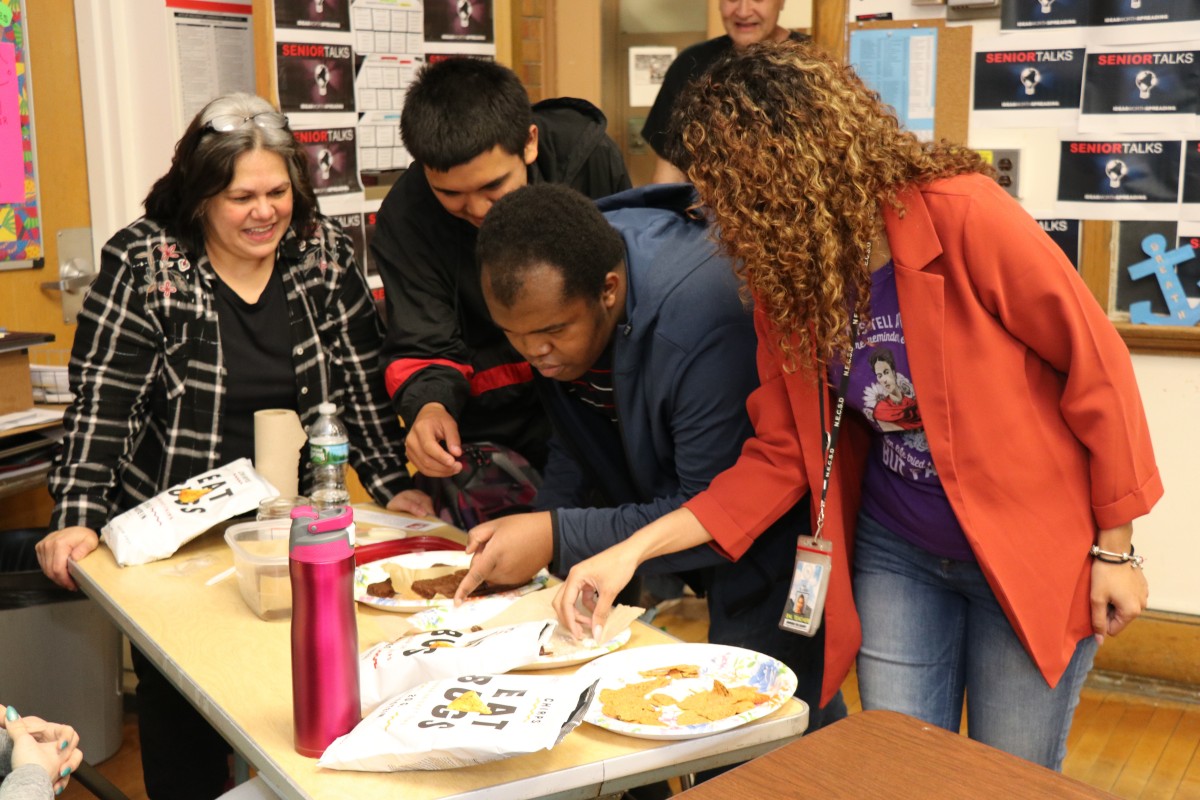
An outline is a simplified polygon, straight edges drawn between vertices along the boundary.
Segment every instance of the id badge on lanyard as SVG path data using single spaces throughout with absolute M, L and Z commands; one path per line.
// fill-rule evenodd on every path
M 816 635 L 822 621 L 832 562 L 832 545 L 828 540 L 804 535 L 798 540 L 794 573 L 785 607 L 779 623 L 780 629 L 808 636 Z
M 823 434 L 826 453 L 816 528 L 812 535 L 798 537 L 794 571 L 787 599 L 779 623 L 781 630 L 813 637 L 820 629 L 832 566 L 832 542 L 822 537 L 828 489 L 843 414 L 853 355 L 853 344 L 846 360 L 831 429 Z M 824 426 L 824 389 L 818 391 L 822 424 Z M 858 318 L 854 315 L 850 328 L 856 331 Z

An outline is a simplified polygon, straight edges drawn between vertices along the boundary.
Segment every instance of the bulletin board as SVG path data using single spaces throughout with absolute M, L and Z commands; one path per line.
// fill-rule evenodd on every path
M 934 137 L 965 144 L 967 140 L 970 84 L 962 80 L 963 70 L 970 71 L 972 32 L 971 27 L 948 27 L 939 18 L 919 21 L 888 20 L 859 21 L 850 25 L 849 34 L 852 38 L 857 30 L 912 29 L 933 28 L 937 31 L 936 80 L 936 103 L 934 117 Z
M 35 157 L 32 92 L 28 69 L 28 56 L 22 0 L 0 0 L 0 270 L 40 268 L 44 265 L 43 256 Z
M 1179 278 L 1192 288 L 1200 279 L 1200 222 L 1159 225 L 1148 224 L 1141 218 L 1080 218 L 1079 273 L 1102 307 L 1114 316 L 1114 325 L 1132 351 L 1166 354 L 1200 355 L 1200 325 L 1138 324 L 1122 321 L 1132 305 L 1144 303 L 1157 315 L 1166 312 L 1154 279 L 1131 280 L 1129 274 L 1131 253 L 1140 248 L 1145 233 L 1158 231 L 1165 241 L 1166 251 L 1190 243 L 1197 251 L 1196 260 L 1179 266 Z M 816 37 L 826 48 L 849 61 L 850 43 L 857 30 L 933 28 L 937 30 L 937 68 L 934 136 L 965 144 L 971 137 L 971 90 L 975 58 L 973 39 L 976 23 L 945 25 L 943 18 L 913 18 L 912 13 L 897 14 L 905 19 L 867 20 L 848 20 L 859 8 L 858 3 L 841 1 L 818 10 Z M 1194 161 L 1186 163 L 1182 171 L 1185 188 L 1192 180 L 1192 202 L 1200 204 L 1200 144 L 1193 133 L 1184 143 L 1185 150 L 1194 149 Z M 1184 204 L 1188 201 L 1187 193 L 1182 194 Z M 1016 3 L 1004 0 L 1005 7 Z

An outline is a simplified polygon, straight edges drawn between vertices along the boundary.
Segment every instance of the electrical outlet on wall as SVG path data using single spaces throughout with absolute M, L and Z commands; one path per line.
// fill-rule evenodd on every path
M 1015 149 L 994 149 L 986 150 L 980 149 L 978 153 L 997 170 L 997 181 L 1002 188 L 1015 198 L 1019 198 L 1019 170 L 1021 150 Z

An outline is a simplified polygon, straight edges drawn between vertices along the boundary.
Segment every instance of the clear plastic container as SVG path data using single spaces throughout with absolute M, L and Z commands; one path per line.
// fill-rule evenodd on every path
M 310 505 L 309 499 L 302 496 L 276 496 L 267 497 L 259 503 L 256 519 L 260 521 L 275 519 L 290 519 L 290 514 L 293 508 Z
M 265 620 L 278 619 L 290 616 L 292 602 L 288 553 L 291 519 L 273 519 L 243 523 L 229 527 L 223 534 L 233 553 L 234 566 L 242 596 L 248 606 L 256 615 Z

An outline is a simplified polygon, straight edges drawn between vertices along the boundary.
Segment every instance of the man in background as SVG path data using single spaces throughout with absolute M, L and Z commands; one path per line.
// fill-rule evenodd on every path
M 481 293 L 474 253 L 477 229 L 495 201 L 525 184 L 562 183 L 596 199 L 631 186 L 619 149 L 605 133 L 605 116 L 589 102 L 569 98 L 546 100 L 531 108 L 527 93 L 514 72 L 493 62 L 457 57 L 423 68 L 407 92 L 400 134 L 415 162 L 390 190 L 381 207 L 370 248 L 384 285 L 387 329 L 383 355 L 386 384 L 394 408 L 407 424 L 406 450 L 410 461 L 424 475 L 439 479 L 459 473 L 462 442 L 490 441 L 514 449 L 540 470 L 544 466 L 549 428 L 531 385 L 532 371 L 491 321 Z
M 695 44 L 685 49 L 672 63 L 667 72 L 641 133 L 657 155 L 652 183 L 684 182 L 687 178 L 665 158 L 667 131 L 671 112 L 679 94 L 685 86 L 708 71 L 712 64 L 732 49 L 741 49 L 763 41 L 782 41 L 789 38 L 804 40 L 806 36 L 791 33 L 777 23 L 786 0 L 719 0 L 719 10 L 726 35 Z

